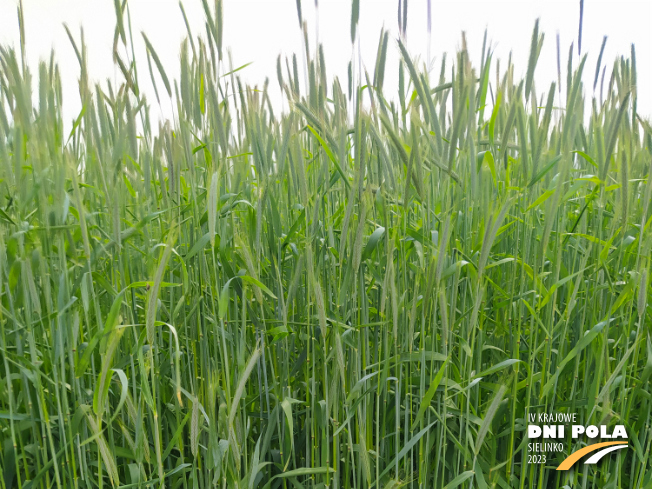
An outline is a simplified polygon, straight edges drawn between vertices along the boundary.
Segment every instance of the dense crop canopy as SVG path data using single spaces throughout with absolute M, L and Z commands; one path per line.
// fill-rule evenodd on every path
M 181 80 L 169 79 L 153 45 L 145 38 L 149 67 L 135 66 L 124 4 L 118 0 L 114 59 L 122 84 L 90 85 L 84 44 L 71 32 L 81 71 L 79 90 L 82 109 L 70 130 L 63 131 L 60 71 L 55 61 L 41 64 L 35 77 L 14 49 L 1 48 L 0 75 L 0 488 L 289 487 L 369 488 L 414 487 L 651 487 L 649 378 L 652 370 L 649 295 L 652 128 L 637 113 L 636 55 L 617 59 L 608 71 L 597 65 L 592 99 L 586 96 L 581 74 L 590 68 L 572 52 L 559 85 L 536 86 L 535 68 L 543 37 L 535 27 L 526 78 L 518 81 L 511 63 L 498 65 L 485 44 L 480 66 L 472 67 L 465 47 L 435 75 L 421 68 L 400 39 L 399 94 L 383 92 L 386 53 L 395 43 L 382 33 L 374 73 L 357 72 L 353 62 L 347 83 L 328 79 L 322 49 L 305 49 L 305 79 L 299 76 L 301 60 L 279 58 L 277 77 L 289 109 L 274 114 L 267 90 L 244 86 L 223 55 L 221 6 L 207 9 L 205 37 L 190 36 L 181 46 Z M 575 412 L 583 425 L 627 425 L 630 450 L 566 473 L 553 470 L 577 444 L 543 465 L 527 464 L 525 429 L 527 412 Z M 174 102 L 176 118 L 152 130 L 149 104 L 139 86 L 154 82 L 161 103 Z M 359 11 L 352 13 L 351 37 L 355 39 Z

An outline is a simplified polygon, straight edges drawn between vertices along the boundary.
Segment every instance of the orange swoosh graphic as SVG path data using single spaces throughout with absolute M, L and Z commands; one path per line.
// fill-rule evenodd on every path
M 606 447 L 614 445 L 627 445 L 627 442 L 621 442 L 606 442 L 594 444 L 588 446 L 574 452 L 570 455 L 560 464 L 556 470 L 567 470 L 571 468 L 571 466 L 581 458 L 587 454 L 600 449 Z

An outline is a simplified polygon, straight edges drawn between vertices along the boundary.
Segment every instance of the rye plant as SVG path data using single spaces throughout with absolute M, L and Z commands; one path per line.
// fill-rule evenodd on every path
M 131 30 L 128 3 L 117 1 L 113 57 L 120 83 L 91 81 L 83 32 L 67 31 L 79 64 L 79 115 L 70 123 L 62 119 L 61 73 L 54 53 L 34 70 L 26 64 L 23 8 L 19 9 L 20 47 L 0 46 L 0 485 L 1 489 L 207 488 L 650 488 L 652 352 L 650 294 L 652 127 L 637 111 L 636 51 L 593 69 L 571 48 L 555 83 L 537 86 L 535 73 L 544 37 L 535 24 L 526 76 L 519 80 L 512 62 L 498 63 L 485 36 L 479 66 L 472 66 L 463 38 L 460 51 L 433 70 L 411 57 L 405 42 L 407 1 L 400 5 L 398 38 L 383 30 L 372 72 L 352 58 L 347 80 L 329 78 L 321 45 L 312 46 L 298 1 L 298 19 L 305 41 L 299 55 L 278 59 L 277 72 L 260 87 L 245 86 L 223 43 L 222 3 L 203 3 L 206 30 L 188 34 L 180 49 L 180 80 L 169 79 L 152 42 Z M 553 469 L 585 440 L 565 441 L 567 448 L 541 464 L 527 463 L 527 413 L 577 412 L 579 424 L 627 426 L 629 450 L 564 473 Z M 174 119 L 157 123 L 151 115 L 158 104 L 173 105 Z M 388 69 L 398 70 L 398 93 L 386 93 L 383 80 Z M 281 114 L 270 100 L 270 85 L 278 83 L 286 103 Z M 351 43 L 358 42 L 359 1 L 352 2 Z M 148 66 L 134 64 L 137 46 L 146 48 Z M 401 54 L 397 67 L 385 63 L 390 48 Z M 152 83 L 156 100 L 147 100 L 142 89 Z

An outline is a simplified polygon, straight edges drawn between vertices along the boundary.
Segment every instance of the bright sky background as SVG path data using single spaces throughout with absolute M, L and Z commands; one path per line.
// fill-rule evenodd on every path
M 579 0 L 550 1 L 460 0 L 433 0 L 430 55 L 433 60 L 433 78 L 437 80 L 443 51 L 451 56 L 461 44 L 461 32 L 466 31 L 469 50 L 474 64 L 479 65 L 484 28 L 497 55 L 505 63 L 511 50 L 518 77 L 525 74 L 532 29 L 537 16 L 546 36 L 535 76 L 538 93 L 548 88 L 550 82 L 557 79 L 556 34 L 560 34 L 563 81 L 570 42 L 575 42 L 574 65 L 578 64 L 577 43 L 579 16 Z M 26 27 L 26 49 L 29 63 L 35 74 L 39 59 L 48 59 L 52 48 L 63 71 L 64 114 L 67 126 L 80 109 L 77 93 L 78 63 L 62 26 L 65 21 L 78 39 L 79 27 L 83 25 L 88 51 L 90 75 L 95 81 L 122 79 L 112 60 L 112 46 L 115 17 L 112 0 L 24 0 Z M 234 67 L 250 62 L 254 63 L 239 73 L 248 84 L 261 86 L 268 75 L 275 102 L 281 103 L 276 74 L 277 54 L 301 53 L 301 33 L 298 26 L 295 0 L 224 0 L 224 45 L 232 49 Z M 589 54 L 585 71 L 585 86 L 591 91 L 596 63 L 603 36 L 608 36 L 603 62 L 608 64 L 608 71 L 617 55 L 628 55 L 632 42 L 637 48 L 639 112 L 646 117 L 652 116 L 651 70 L 652 60 L 652 2 L 627 0 L 611 1 L 585 0 L 582 52 Z M 136 46 L 141 86 L 159 117 L 170 117 L 169 103 L 162 110 L 157 107 L 146 66 L 145 50 L 140 31 L 145 31 L 155 48 L 170 78 L 179 78 L 179 43 L 187 35 L 177 0 L 128 0 Z M 302 0 L 304 17 L 308 22 L 312 44 L 317 36 L 324 45 L 328 77 L 337 75 L 345 87 L 347 65 L 351 57 L 350 26 L 351 4 L 350 0 L 318 0 Z M 397 0 L 361 0 L 359 31 L 362 57 L 369 72 L 373 73 L 379 33 L 383 25 L 391 31 L 391 40 L 397 37 Z M 409 0 L 408 46 L 410 53 L 425 62 L 428 52 L 427 19 L 427 0 Z M 19 46 L 19 32 L 16 11 L 17 0 L 0 0 L 0 43 Z M 183 0 L 193 32 L 205 34 L 204 15 L 200 0 Z M 397 45 L 390 40 L 385 86 L 386 94 L 397 86 Z

